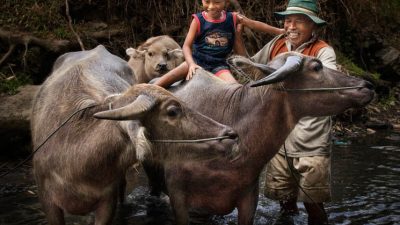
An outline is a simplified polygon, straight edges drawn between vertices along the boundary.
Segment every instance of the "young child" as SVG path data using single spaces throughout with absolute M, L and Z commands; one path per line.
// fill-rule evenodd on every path
M 232 75 L 226 62 L 226 59 L 233 49 L 236 54 L 245 55 L 246 53 L 241 37 L 241 28 L 236 24 L 237 14 L 225 10 L 230 0 L 202 0 L 203 11 L 199 13 L 193 14 L 193 18 L 182 49 L 186 61 L 174 69 L 168 72 L 154 83 L 160 86 L 167 87 L 179 80 L 186 78 L 186 80 L 191 79 L 196 69 L 201 67 L 211 72 L 223 80 L 232 83 L 237 82 Z

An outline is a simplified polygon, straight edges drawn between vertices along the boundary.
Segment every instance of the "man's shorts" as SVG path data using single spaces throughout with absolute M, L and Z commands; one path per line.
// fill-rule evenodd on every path
M 288 156 L 288 160 L 291 165 L 292 172 L 290 170 L 284 155 L 277 153 L 266 166 L 266 176 L 264 193 L 266 197 L 276 200 L 280 200 L 297 199 L 298 201 L 311 203 L 314 202 L 325 202 L 330 200 L 330 156 L 318 156 L 294 158 Z M 306 193 L 306 194 L 298 187 L 300 186 Z M 291 176 L 293 171 L 294 177 Z

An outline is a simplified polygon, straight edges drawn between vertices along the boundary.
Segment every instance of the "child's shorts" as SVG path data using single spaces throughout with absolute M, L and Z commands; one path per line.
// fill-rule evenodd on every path
M 266 176 L 264 193 L 266 197 L 276 200 L 298 199 L 298 201 L 311 203 L 314 202 L 324 202 L 329 201 L 331 196 L 330 191 L 330 156 L 318 156 L 294 158 L 288 156 L 288 161 L 292 164 L 291 168 L 296 179 L 293 179 L 292 172 L 289 170 L 287 162 L 284 155 L 277 153 L 266 166 Z M 297 186 L 299 185 L 306 193 L 306 194 Z
M 193 54 L 193 58 L 197 65 L 201 66 L 204 69 L 216 75 L 221 71 L 229 70 L 229 66 L 226 62 L 226 60 L 221 58 L 213 58 L 210 56 L 201 58 L 201 54 L 199 53 L 195 54 Z

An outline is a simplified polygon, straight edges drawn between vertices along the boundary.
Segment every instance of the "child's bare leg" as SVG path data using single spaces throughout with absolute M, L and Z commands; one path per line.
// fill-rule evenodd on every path
M 170 86 L 171 85 L 175 82 L 181 80 L 183 80 L 186 76 L 188 72 L 189 68 L 187 63 L 185 62 L 183 62 L 177 67 L 168 72 L 162 76 L 153 84 L 155 84 L 165 88 Z
M 229 83 L 238 83 L 236 79 L 233 76 L 229 70 L 220 70 L 222 71 L 218 71 L 215 75 L 225 81 Z

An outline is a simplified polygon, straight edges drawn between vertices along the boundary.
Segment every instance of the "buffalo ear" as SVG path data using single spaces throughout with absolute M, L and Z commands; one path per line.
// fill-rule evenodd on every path
M 98 119 L 115 120 L 136 120 L 141 118 L 156 105 L 156 99 L 153 97 L 145 95 L 139 95 L 133 102 L 127 105 L 120 108 L 109 110 L 104 111 L 96 113 L 93 116 Z
M 253 62 L 252 60 L 246 57 L 242 56 L 235 55 L 228 58 L 227 61 L 231 69 L 235 74 L 237 76 L 240 78 L 242 77 L 246 80 L 258 80 L 267 76 L 275 71 L 275 69 L 263 64 Z
M 139 58 L 144 57 L 144 55 L 146 51 L 145 50 L 141 51 L 143 50 L 138 50 L 133 48 L 129 48 L 127 49 L 126 50 L 126 54 L 132 58 Z
M 175 62 L 175 66 L 177 66 L 181 64 L 181 63 L 185 61 L 183 53 L 184 52 L 180 49 L 172 49 L 174 50 L 169 50 L 168 53 L 174 61 Z
M 168 54 L 171 56 L 175 57 L 176 58 L 182 58 L 184 57 L 183 52 L 181 49 L 175 49 L 171 50 L 168 50 Z

